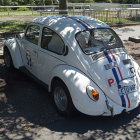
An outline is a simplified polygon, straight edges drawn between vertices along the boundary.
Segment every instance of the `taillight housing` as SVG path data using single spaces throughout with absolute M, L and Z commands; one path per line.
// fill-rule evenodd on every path
M 99 92 L 91 86 L 87 86 L 87 90 L 86 88 L 88 96 L 94 101 L 98 101 L 99 99 Z

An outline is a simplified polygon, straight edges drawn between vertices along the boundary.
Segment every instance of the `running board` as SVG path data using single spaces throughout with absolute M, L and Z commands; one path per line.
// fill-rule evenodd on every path
M 19 68 L 20 71 L 24 73 L 32 79 L 38 83 L 46 89 L 48 90 L 46 91 L 49 91 L 48 88 L 49 90 L 49 86 L 45 83 L 40 80 L 33 75 L 26 67 L 23 66 Z

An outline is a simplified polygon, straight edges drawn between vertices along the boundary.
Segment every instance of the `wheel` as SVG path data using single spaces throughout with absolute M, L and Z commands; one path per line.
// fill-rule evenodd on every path
M 66 116 L 70 116 L 75 114 L 76 112 L 76 110 L 73 104 L 68 88 L 66 86 L 62 81 L 58 80 L 53 84 L 53 90 L 52 92 L 53 96 L 53 100 L 56 108 L 59 113 Z
M 11 70 L 14 68 L 11 56 L 9 51 L 5 46 L 4 51 L 4 61 L 6 68 L 10 69 Z

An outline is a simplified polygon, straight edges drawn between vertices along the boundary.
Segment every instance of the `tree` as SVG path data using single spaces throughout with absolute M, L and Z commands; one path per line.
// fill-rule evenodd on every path
M 69 13 L 66 11 L 67 9 L 67 0 L 59 0 L 59 10 L 61 11 L 58 13 L 64 15 Z
M 0 0 L 0 5 L 4 5 L 3 6 L 7 5 L 11 6 L 9 5 L 50 5 L 56 3 L 57 3 L 58 0 L 4 0 Z M 76 3 L 88 3 L 92 2 L 90 3 L 95 2 L 112 2 L 124 4 L 140 4 L 140 0 L 63 0 L 59 0 L 60 2 L 60 9 L 62 10 L 66 10 L 67 8 L 67 1 L 69 2 Z M 64 14 L 64 13 L 65 12 L 61 13 Z
M 0 5 L 4 5 L 4 0 L 0 0 Z
M 90 3 L 95 1 L 93 0 L 68 0 L 69 2 L 76 3 Z
M 140 4 L 140 0 L 111 0 L 114 2 L 124 4 Z
M 95 0 L 95 2 L 101 2 L 112 3 L 114 1 L 112 0 Z

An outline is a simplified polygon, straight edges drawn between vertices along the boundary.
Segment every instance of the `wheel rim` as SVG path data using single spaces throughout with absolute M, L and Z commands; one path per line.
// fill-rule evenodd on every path
M 4 57 L 4 62 L 7 68 L 8 66 L 8 69 L 11 65 L 11 58 L 8 52 L 6 51 L 5 50 Z
M 57 107 L 60 111 L 66 111 L 68 103 L 67 97 L 65 92 L 63 88 L 61 87 L 56 87 L 54 91 L 54 100 Z

